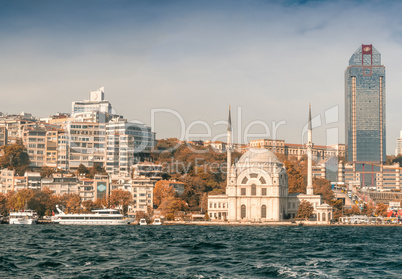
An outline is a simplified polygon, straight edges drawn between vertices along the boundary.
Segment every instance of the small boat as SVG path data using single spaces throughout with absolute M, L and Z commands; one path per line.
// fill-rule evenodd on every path
M 118 210 L 114 209 L 106 209 L 92 210 L 92 213 L 78 214 L 67 214 L 62 211 L 57 205 L 56 208 L 60 213 L 52 217 L 52 222 L 64 225 L 127 225 L 129 221 L 125 219 L 123 214 L 121 214 Z
M 161 219 L 159 218 L 155 218 L 153 224 L 151 225 L 162 225 Z
M 22 211 L 14 212 L 10 212 L 9 219 L 9 224 L 26 224 L 30 225 L 32 224 L 36 224 L 38 220 L 38 215 L 35 211 L 31 210 L 24 210 Z
M 147 225 L 147 223 L 146 219 L 142 218 L 143 219 L 140 219 L 139 225 Z

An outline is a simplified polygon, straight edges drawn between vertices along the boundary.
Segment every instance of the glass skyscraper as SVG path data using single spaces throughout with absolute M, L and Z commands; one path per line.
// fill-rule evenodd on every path
M 376 166 L 371 164 L 376 164 L 381 165 L 386 159 L 385 93 L 385 68 L 381 63 L 381 54 L 371 45 L 363 45 L 355 51 L 349 61 L 349 66 L 345 72 L 345 119 L 347 154 L 346 160 L 350 163 L 355 165 L 356 171 L 375 171 Z M 375 185 L 373 172 L 369 177 L 361 173 L 364 176 Z M 365 167 L 366 163 L 371 163 Z M 364 181 L 364 177 L 360 179 Z

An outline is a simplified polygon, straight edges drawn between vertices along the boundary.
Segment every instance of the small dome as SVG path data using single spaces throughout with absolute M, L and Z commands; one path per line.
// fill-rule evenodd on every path
M 278 159 L 276 155 L 272 152 L 264 148 L 250 148 L 246 153 L 242 155 L 238 162 L 238 164 L 242 164 L 261 163 L 281 163 Z

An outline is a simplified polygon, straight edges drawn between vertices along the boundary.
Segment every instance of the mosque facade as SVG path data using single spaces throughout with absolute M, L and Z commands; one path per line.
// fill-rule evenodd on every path
M 226 194 L 222 195 L 208 195 L 208 213 L 211 220 L 225 220 L 235 222 L 241 221 L 256 222 L 282 221 L 296 217 L 299 205 L 304 199 L 313 205 L 314 209 L 313 215 L 318 223 L 328 223 L 332 218 L 332 207 L 327 204 L 323 204 L 321 195 L 314 195 L 312 181 L 312 166 L 311 151 L 313 146 L 312 139 L 311 116 L 311 109 L 309 116 L 308 141 L 306 145 L 308 158 L 308 171 L 307 194 L 288 194 L 288 177 L 285 166 L 276 156 L 273 152 L 263 148 L 252 148 L 242 155 L 240 159 L 234 164 L 231 164 L 231 136 L 232 130 L 231 123 L 230 108 L 227 135 L 227 163 L 229 167 L 227 173 L 227 181 Z

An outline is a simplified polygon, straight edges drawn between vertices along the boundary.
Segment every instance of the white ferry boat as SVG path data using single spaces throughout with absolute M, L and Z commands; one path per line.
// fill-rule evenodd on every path
M 56 206 L 59 213 L 53 217 L 52 221 L 59 224 L 66 225 L 127 225 L 128 221 L 124 219 L 124 215 L 119 212 L 118 210 L 114 209 L 106 209 L 92 210 L 92 213 L 80 214 L 66 214 Z
M 147 225 L 147 223 L 146 219 L 140 219 L 139 225 Z
M 31 210 L 23 210 L 25 211 L 14 212 L 10 212 L 9 217 L 9 224 L 26 224 L 30 225 L 32 224 L 36 224 L 38 220 L 38 215 L 35 211 Z

